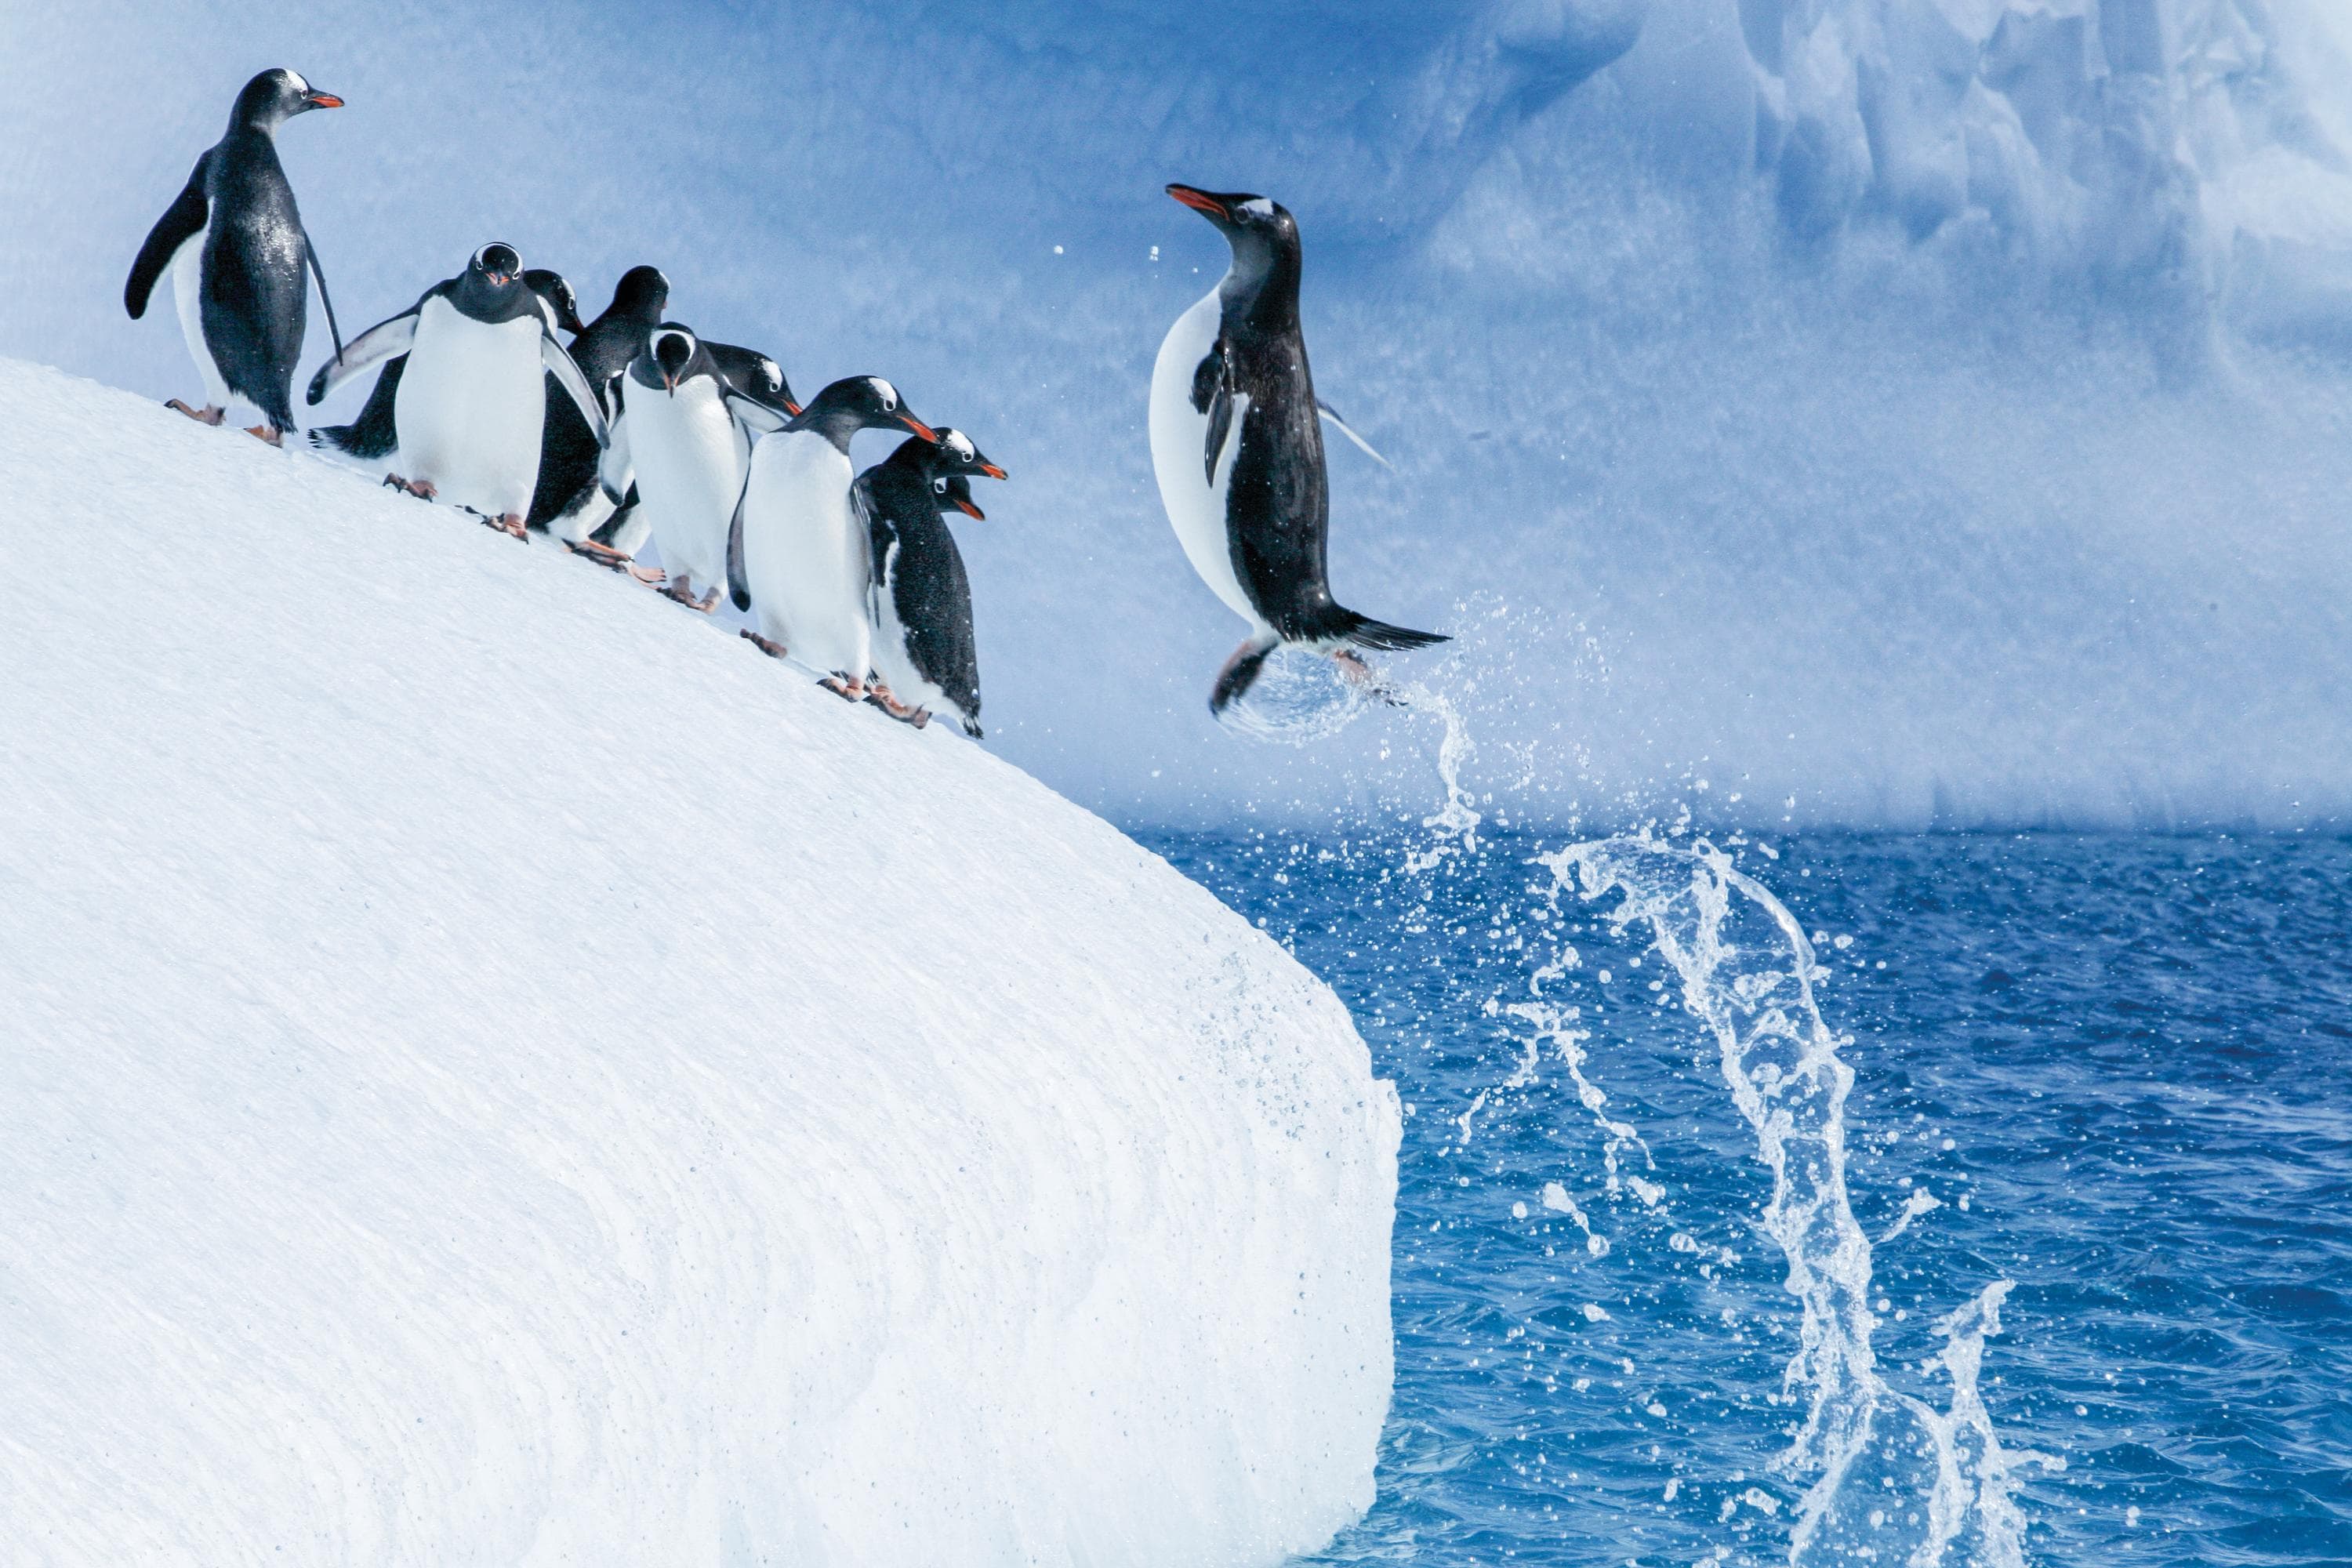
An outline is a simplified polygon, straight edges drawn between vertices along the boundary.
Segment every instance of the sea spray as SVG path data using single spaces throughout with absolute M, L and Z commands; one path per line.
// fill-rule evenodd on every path
M 2003 1450 L 1976 1389 L 1984 1338 L 1998 1331 L 2003 1280 L 1945 1321 L 1946 1349 L 1934 1360 L 1953 1380 L 1948 1413 L 1887 1386 L 1872 1346 L 1871 1245 L 1853 1213 L 1846 1184 L 1845 1104 L 1854 1079 L 1816 1004 L 1814 951 L 1792 913 L 1705 839 L 1682 846 L 1643 834 L 1578 844 L 1539 858 L 1559 882 L 1589 900 L 1621 894 L 1611 921 L 1621 930 L 1639 922 L 1681 981 L 1683 1004 L 1714 1036 L 1723 1079 L 1758 1140 L 1758 1155 L 1773 1177 L 1760 1227 L 1779 1245 L 1788 1266 L 1786 1288 L 1802 1305 L 1798 1346 L 1784 1373 L 1784 1394 L 1806 1402 L 1805 1420 L 1774 1467 L 1808 1486 L 1790 1531 L 1790 1563 L 1901 1562 L 1923 1568 L 1952 1562 L 2000 1568 L 2022 1563 L 2023 1519 L 2008 1496 L 2008 1477 L 2019 1462 L 2060 1463 L 2042 1455 Z

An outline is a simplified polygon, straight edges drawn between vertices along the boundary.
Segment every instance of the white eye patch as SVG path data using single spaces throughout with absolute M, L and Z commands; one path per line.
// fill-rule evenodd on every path
M 950 429 L 942 433 L 942 439 L 945 445 L 960 458 L 969 459 L 976 456 L 976 450 L 972 443 L 959 431 Z
M 1271 216 L 1274 209 L 1273 205 L 1267 198 L 1256 197 L 1241 204 L 1239 210 L 1261 217 Z
M 869 384 L 885 411 L 895 411 L 899 401 L 894 385 L 880 377 L 871 377 Z

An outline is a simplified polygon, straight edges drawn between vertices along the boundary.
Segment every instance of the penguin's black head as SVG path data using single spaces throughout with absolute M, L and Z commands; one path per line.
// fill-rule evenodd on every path
M 1265 196 L 1248 193 L 1212 193 L 1181 184 L 1170 184 L 1165 189 L 1173 199 L 1202 215 L 1223 233 L 1240 258 L 1246 246 L 1277 252 L 1297 252 L 1299 243 L 1296 221 L 1286 208 Z
M 878 376 L 856 376 L 829 384 L 784 429 L 793 431 L 817 429 L 846 449 L 848 439 L 856 430 L 869 428 L 903 428 L 926 441 L 935 441 L 938 434 L 907 409 L 892 384 Z
M 632 268 L 623 275 L 616 287 L 612 310 L 623 314 L 657 322 L 666 310 L 669 290 L 669 282 L 659 269 L 647 264 Z
M 985 514 L 973 499 L 970 479 L 961 475 L 941 475 L 934 478 L 931 482 L 934 496 L 942 511 L 951 508 L 979 521 L 985 521 Z
M 519 253 L 510 246 L 503 242 L 490 242 L 478 249 L 469 262 L 469 270 L 492 286 L 502 289 L 520 277 L 523 269 Z
M 1004 469 L 986 458 L 967 436 L 953 428 L 942 426 L 936 431 L 935 453 L 930 459 L 931 471 L 937 475 L 981 475 L 1001 480 L 1008 478 Z
M 562 330 L 576 335 L 585 330 L 578 313 L 576 296 L 566 279 L 551 269 L 531 268 L 522 274 L 525 284 L 546 302 L 553 312 L 556 323 Z
M 698 350 L 698 342 L 691 330 L 678 323 L 666 322 L 649 335 L 648 349 L 663 384 L 672 396 Z
M 273 131 L 287 119 L 313 109 L 341 108 L 344 101 L 338 96 L 315 89 L 298 73 L 285 68 L 273 68 L 256 76 L 242 89 L 232 112 L 231 124 Z

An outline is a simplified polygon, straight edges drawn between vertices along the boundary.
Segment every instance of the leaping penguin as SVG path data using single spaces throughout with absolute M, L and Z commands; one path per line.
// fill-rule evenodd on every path
M 1178 319 L 1160 350 L 1152 380 L 1150 428 L 1155 470 L 1166 511 L 1188 558 L 1204 583 L 1251 626 L 1251 635 L 1225 663 L 1212 691 L 1210 709 L 1218 713 L 1249 689 L 1275 647 L 1289 642 L 1335 658 L 1357 679 L 1370 677 L 1354 649 L 1409 650 L 1449 640 L 1446 637 L 1374 621 L 1337 604 L 1328 584 L 1328 496 L 1318 412 L 1362 444 L 1315 395 L 1297 310 L 1303 257 L 1291 213 L 1262 195 L 1211 193 L 1171 183 L 1169 195 L 1210 219 L 1232 246 L 1232 265 L 1217 287 Z
M 205 405 L 200 411 L 175 398 L 166 405 L 208 426 L 221 424 L 233 395 L 258 408 L 265 421 L 249 433 L 277 445 L 292 424 L 291 386 L 307 325 L 306 271 L 317 283 L 339 353 L 342 347 L 322 275 L 274 145 L 276 131 L 289 117 L 313 110 L 342 107 L 341 98 L 314 89 L 298 73 L 279 67 L 257 75 L 239 91 L 223 138 L 200 156 L 180 195 L 151 229 L 134 262 L 123 295 L 128 314 L 143 318 L 152 289 L 167 268 L 171 270 L 184 335 L 205 384 Z
M 881 680 L 870 698 L 895 716 L 921 729 L 935 710 L 950 713 L 970 737 L 981 738 L 979 682 L 969 581 L 958 546 L 942 516 L 950 509 L 984 521 L 965 475 L 1008 478 L 958 430 L 941 427 L 934 443 L 909 437 L 883 462 L 859 475 L 854 492 L 856 508 L 867 523 L 872 557 L 869 617 L 875 627 L 871 663 Z
M 866 610 L 871 563 L 869 534 L 852 505 L 851 440 L 860 429 L 899 427 L 929 441 L 937 434 L 904 405 L 894 385 L 878 376 L 858 376 L 837 381 L 824 388 L 796 417 L 780 424 L 767 409 L 730 391 L 728 401 L 749 427 L 765 432 L 751 449 L 747 479 L 733 517 L 729 543 L 729 580 L 735 605 L 754 613 L 761 630 L 743 634 L 773 658 L 788 657 L 820 673 L 820 683 L 845 699 L 863 700 L 871 666 L 872 627 Z
M 614 437 L 605 455 L 605 490 L 618 493 L 624 471 L 634 476 L 639 500 L 669 580 L 664 593 L 679 603 L 706 613 L 715 606 L 726 579 L 729 535 L 747 467 L 750 437 L 738 423 L 730 397 L 755 403 L 779 425 L 801 412 L 784 389 L 782 371 L 764 356 L 750 355 L 766 368 L 752 374 L 757 392 L 736 387 L 716 355 L 721 346 L 705 342 L 681 323 L 666 322 L 646 335 L 644 347 L 616 385 Z M 730 350 L 740 364 L 749 351 Z
M 464 271 L 427 290 L 411 309 L 369 330 L 314 375 L 306 395 L 312 405 L 350 378 L 397 353 L 407 353 L 409 362 L 394 396 L 394 423 L 404 475 L 388 475 L 385 483 L 425 499 L 441 499 L 473 510 L 487 523 L 522 540 L 540 463 L 545 409 L 544 371 L 551 373 L 576 406 L 601 449 L 608 438 L 604 408 L 555 335 L 552 314 L 523 281 L 520 257 L 511 246 L 494 241 L 478 250 Z

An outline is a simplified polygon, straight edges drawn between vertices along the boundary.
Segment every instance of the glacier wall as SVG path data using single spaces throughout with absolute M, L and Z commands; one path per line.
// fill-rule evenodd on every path
M 1076 797 L 1135 820 L 1425 809 L 1431 731 L 1391 718 L 1298 752 L 1237 742 L 1205 716 L 1206 684 L 1239 630 L 1191 576 L 1159 510 L 1141 434 L 1144 384 L 1161 332 L 1223 264 L 1214 234 L 1158 194 L 1168 177 L 1272 191 L 1301 216 L 1318 384 L 1398 465 L 1335 454 L 1335 586 L 1370 614 L 1465 634 L 1454 657 L 1413 667 L 1452 695 L 1479 742 L 1473 783 L 1522 817 L 1625 818 L 1680 808 L 1732 821 L 2032 826 L 2305 825 L 2352 812 L 2352 672 L 2347 304 L 2352 265 L 2352 16 L 2326 0 L 1508 0 L 1437 5 L 726 6 L 322 5 L 290 17 L 110 0 L 0 17 L 22 90 L 0 109 L 0 195 L 28 219 L 0 235 L 0 348 L 166 396 L 187 374 L 170 323 L 124 321 L 114 299 L 128 257 L 247 71 L 283 57 L 352 101 L 290 127 L 284 145 L 345 316 L 356 326 L 400 306 L 493 232 L 598 292 L 637 260 L 669 269 L 682 320 L 775 350 L 801 386 L 869 369 L 892 374 L 921 413 L 971 428 L 1016 479 L 965 542 L 978 596 L 992 745 Z
M 1388 1274 L 1400 1110 L 1339 1002 L 1276 945 L 1136 844 L 978 747 L 839 703 L 712 626 L 582 563 L 88 383 L 0 360 L 0 534 L 21 566 L 0 585 L 0 1562 L 23 1568 L 289 1563 L 1264 1564 L 1317 1546 L 1368 1505 L 1391 1377 Z

